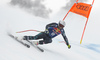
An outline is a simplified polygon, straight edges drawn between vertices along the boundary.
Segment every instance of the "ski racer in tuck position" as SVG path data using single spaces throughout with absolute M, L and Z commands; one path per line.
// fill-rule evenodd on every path
M 59 35 L 60 33 L 62 35 L 65 41 L 67 46 L 68 46 L 69 50 L 71 47 L 71 45 L 69 43 L 64 30 L 63 28 L 65 27 L 65 23 L 62 19 L 61 21 L 58 22 L 60 23 L 51 23 L 47 25 L 46 24 L 46 28 L 44 32 L 40 32 L 40 33 L 34 36 L 24 36 L 23 35 L 22 40 L 33 40 L 44 39 L 40 41 L 37 41 L 34 42 L 36 45 L 41 44 L 39 45 L 51 43 L 52 42 L 52 38 L 53 38 Z

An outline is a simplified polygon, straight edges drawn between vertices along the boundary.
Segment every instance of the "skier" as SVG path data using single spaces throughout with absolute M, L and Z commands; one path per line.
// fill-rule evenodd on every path
M 62 35 L 65 41 L 67 46 L 68 46 L 69 50 L 71 47 L 71 45 L 70 45 L 66 36 L 63 28 L 65 27 L 65 23 L 63 20 L 59 21 L 59 23 L 51 23 L 47 25 L 46 24 L 46 28 L 44 32 L 41 32 L 35 36 L 23 36 L 23 40 L 33 40 L 44 39 L 40 41 L 35 41 L 35 43 L 36 45 L 41 44 L 47 44 L 52 42 L 52 38 L 53 38 L 59 35 L 59 34 L 63 34 Z

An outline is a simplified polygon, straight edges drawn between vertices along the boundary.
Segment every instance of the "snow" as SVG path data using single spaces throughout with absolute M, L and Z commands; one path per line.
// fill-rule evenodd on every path
M 60 35 L 55 38 L 54 38 L 52 43 L 39 46 L 40 47 L 45 50 L 43 51 L 45 52 L 41 52 L 36 49 L 35 48 L 31 46 L 31 48 L 27 48 L 22 45 L 7 35 L 7 32 L 9 32 L 15 35 L 16 36 L 33 35 L 33 36 L 39 33 L 37 32 L 32 31 L 30 32 L 20 33 L 16 33 L 16 32 L 25 30 L 32 29 L 43 31 L 45 30 L 45 25 L 52 22 L 57 22 L 63 18 L 67 12 L 63 10 L 61 10 L 53 15 L 53 16 L 48 19 L 46 19 L 39 17 L 34 16 L 17 7 L 14 7 L 8 4 L 9 3 L 5 4 L 5 3 L 0 4 L 0 37 L 0 60 L 100 60 L 100 37 L 99 39 L 100 34 L 100 30 L 99 26 L 100 26 L 99 22 L 100 16 L 99 18 L 100 11 L 99 13 L 100 8 L 99 8 L 95 6 L 99 5 L 99 1 L 96 0 L 93 6 L 89 19 L 88 24 L 86 29 L 85 34 L 83 38 L 82 44 L 80 46 L 80 40 L 83 29 L 85 24 L 86 18 L 83 17 L 72 13 L 69 13 L 68 17 L 65 20 L 66 24 L 65 31 L 67 36 L 69 40 L 70 45 L 72 46 L 71 49 L 67 49 L 69 48 L 63 43 L 59 43 L 60 41 L 64 41 L 61 35 Z M 8 2 L 5 0 L 3 2 L 5 1 Z

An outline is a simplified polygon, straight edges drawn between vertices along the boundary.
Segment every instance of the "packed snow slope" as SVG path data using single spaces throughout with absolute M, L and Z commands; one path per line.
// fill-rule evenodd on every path
M 39 17 L 34 16 L 31 14 L 27 13 L 19 8 L 17 7 L 10 6 L 9 4 L 3 4 L 5 5 L 0 5 L 0 60 L 100 60 L 100 37 L 99 39 L 100 33 L 100 27 L 99 29 L 100 24 L 98 23 L 100 23 L 99 18 L 100 20 L 99 13 L 99 8 L 98 8 L 95 3 L 91 12 L 90 16 L 86 30 L 83 40 L 82 44 L 80 46 L 80 40 L 85 23 L 86 19 L 86 18 L 83 17 L 72 13 L 69 14 L 65 20 L 66 24 L 65 31 L 67 36 L 69 40 L 70 45 L 72 46 L 71 49 L 68 49 L 67 45 L 65 43 L 61 43 L 59 42 L 64 41 L 61 35 L 57 36 L 59 37 L 54 38 L 52 43 L 39 46 L 40 47 L 45 50 L 43 51 L 45 52 L 41 52 L 36 49 L 35 48 L 31 46 L 31 48 L 27 48 L 19 43 L 17 42 L 13 39 L 7 35 L 7 31 L 8 32 L 16 36 L 18 36 L 31 35 L 35 36 L 34 35 L 38 34 L 38 32 L 31 31 L 31 32 L 20 33 L 16 33 L 16 32 L 25 30 L 32 29 L 43 31 L 45 30 L 45 25 L 49 23 L 55 22 L 59 22 L 59 20 L 62 20 L 65 15 L 67 11 L 61 10 L 57 13 L 51 17 L 47 19 L 46 19 Z M 97 3 L 98 3 L 98 1 L 94 1 Z

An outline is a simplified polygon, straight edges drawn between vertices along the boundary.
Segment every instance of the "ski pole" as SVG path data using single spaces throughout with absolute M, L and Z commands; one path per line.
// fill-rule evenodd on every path
M 15 33 L 21 33 L 31 31 L 39 32 L 43 32 L 44 31 L 32 30 L 23 30 L 25 31 L 20 31 Z

